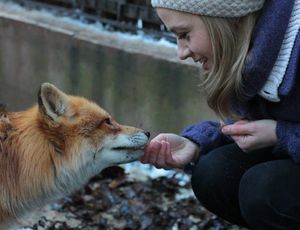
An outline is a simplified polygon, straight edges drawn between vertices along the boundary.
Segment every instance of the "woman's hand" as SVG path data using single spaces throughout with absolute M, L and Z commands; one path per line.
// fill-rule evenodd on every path
M 244 152 L 248 152 L 253 150 L 262 148 L 267 147 L 273 146 L 277 143 L 276 128 L 277 122 L 273 120 L 262 120 L 252 121 L 242 120 L 233 124 L 224 126 L 222 129 L 223 133 L 232 137 L 237 144 Z
M 173 168 L 181 168 L 191 161 L 197 158 L 200 150 L 199 146 L 194 143 L 186 138 L 175 134 L 169 133 L 164 134 L 160 134 L 150 141 L 145 150 L 144 156 L 140 159 L 142 163 L 149 163 L 154 165 L 155 167 L 160 168 L 168 169 Z

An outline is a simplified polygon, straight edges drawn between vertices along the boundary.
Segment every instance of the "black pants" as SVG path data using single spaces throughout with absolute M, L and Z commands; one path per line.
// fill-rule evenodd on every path
M 231 144 L 216 149 L 201 157 L 193 172 L 192 179 L 192 186 L 196 196 L 203 206 L 218 216 L 230 222 L 256 230 L 281 229 L 287 230 L 291 229 L 296 230 L 300 230 L 300 164 L 296 164 L 287 156 L 280 158 L 275 158 L 272 154 L 272 149 L 263 149 L 245 153 L 235 144 Z

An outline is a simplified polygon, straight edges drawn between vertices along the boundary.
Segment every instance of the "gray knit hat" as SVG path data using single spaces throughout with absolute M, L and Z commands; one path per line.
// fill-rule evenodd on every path
M 265 0 L 151 0 L 152 7 L 159 7 L 171 9 L 190 13 L 209 16 L 224 17 L 240 17 L 259 10 L 263 7 Z

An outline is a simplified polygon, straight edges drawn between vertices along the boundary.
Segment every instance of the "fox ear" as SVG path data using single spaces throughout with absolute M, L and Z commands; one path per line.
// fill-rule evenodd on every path
M 59 116 L 64 114 L 67 112 L 69 105 L 68 100 L 68 96 L 53 85 L 49 83 L 43 83 L 40 88 L 38 96 L 38 100 L 39 106 L 41 112 L 49 117 L 53 120 L 56 121 Z

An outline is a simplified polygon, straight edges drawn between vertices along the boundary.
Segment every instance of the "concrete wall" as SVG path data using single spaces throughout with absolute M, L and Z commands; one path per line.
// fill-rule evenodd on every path
M 18 20 L 0 17 L 0 102 L 6 104 L 10 110 L 18 110 L 26 108 L 36 102 L 38 89 L 42 82 L 50 82 L 68 93 L 84 96 L 98 103 L 112 114 L 119 122 L 138 126 L 150 131 L 154 134 L 161 132 L 180 132 L 183 127 L 201 120 L 216 118 L 206 105 L 205 99 L 198 86 L 199 82 L 199 70 L 194 66 L 162 60 L 148 55 L 133 53 L 119 49 L 105 46 L 77 38 L 69 34 L 63 33 Z

